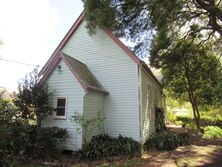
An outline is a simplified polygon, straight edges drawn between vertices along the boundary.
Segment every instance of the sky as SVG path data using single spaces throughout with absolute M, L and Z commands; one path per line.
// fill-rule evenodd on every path
M 74 22 L 83 10 L 83 5 L 81 0 L 0 0 L 0 40 L 2 44 L 0 47 L 0 86 L 6 87 L 11 92 L 16 90 L 19 81 L 27 74 L 32 71 L 35 66 L 38 65 L 42 67 L 46 62 Z

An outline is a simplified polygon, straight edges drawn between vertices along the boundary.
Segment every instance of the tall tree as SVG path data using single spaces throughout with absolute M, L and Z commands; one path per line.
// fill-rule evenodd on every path
M 49 103 L 49 99 L 50 95 L 47 90 L 47 86 L 39 83 L 38 71 L 36 67 L 29 75 L 27 75 L 23 81 L 19 83 L 18 89 L 18 93 L 15 94 L 14 102 L 15 104 L 18 108 L 19 109 L 21 118 L 27 122 L 31 121 L 35 121 L 37 126 L 40 127 L 41 125 L 41 121 L 48 115 L 53 111 L 53 109 Z
M 197 128 L 200 129 L 200 114 L 199 107 L 205 105 L 216 105 L 221 104 L 222 78 L 222 72 L 221 63 L 217 56 L 213 53 L 208 50 L 211 45 L 202 45 L 201 47 L 190 40 L 185 41 L 179 41 L 175 47 L 162 53 L 162 56 L 164 56 L 163 68 L 164 82 L 166 87 L 169 91 L 173 97 L 188 101 L 191 103 L 196 124 Z
M 158 0 L 83 0 L 86 14 L 87 26 L 90 32 L 95 32 L 95 27 L 98 26 L 102 28 L 107 28 L 111 29 L 119 36 L 129 38 L 135 43 L 135 47 L 131 49 L 143 58 L 149 51 L 150 40 L 152 39 L 152 34 L 159 33 L 155 35 L 161 38 L 161 46 L 159 43 L 157 48 L 153 46 L 152 48 L 155 50 L 151 56 L 155 56 L 162 48 L 168 48 L 175 39 L 185 39 L 191 35 L 197 37 L 202 41 L 206 41 L 213 38 L 219 38 L 222 34 L 222 4 L 221 0 L 172 0 L 168 1 Z
M 118 37 L 124 37 L 133 41 L 135 45 L 132 49 L 138 56 L 143 57 L 150 53 L 150 61 L 151 65 L 157 68 L 163 68 L 163 72 L 165 79 L 166 86 L 172 93 L 175 97 L 185 99 L 191 102 L 196 123 L 198 129 L 200 129 L 200 118 L 199 107 L 200 105 L 217 103 L 218 104 L 220 100 L 221 85 L 222 81 L 221 76 L 221 65 L 219 59 L 213 52 L 221 54 L 222 34 L 222 0 L 172 0 L 168 1 L 158 0 L 83 0 L 84 4 L 87 24 L 90 33 L 95 33 L 96 26 L 103 28 L 112 30 Z M 210 47 L 204 43 L 211 42 Z

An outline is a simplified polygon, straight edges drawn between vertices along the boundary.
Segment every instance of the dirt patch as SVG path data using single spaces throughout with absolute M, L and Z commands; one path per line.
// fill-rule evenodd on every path
M 168 129 L 177 133 L 188 133 L 190 137 L 191 143 L 192 145 L 180 147 L 173 151 L 163 152 L 157 152 L 151 151 L 146 154 L 142 159 L 146 161 L 145 165 L 142 166 L 144 167 L 198 167 L 196 166 L 203 167 L 211 167 L 209 166 L 216 167 L 222 167 L 222 139 L 214 139 L 208 140 L 202 139 L 200 134 L 195 130 L 193 130 L 176 126 L 172 126 Z
M 214 145 L 200 146 L 194 145 L 190 145 L 192 146 L 188 146 L 180 147 L 173 151 L 165 152 L 160 152 L 152 153 L 154 152 L 149 153 L 142 158 L 145 159 L 146 163 L 143 167 L 186 167 L 207 166 L 211 166 L 215 167 L 216 166 L 221 167 L 222 165 L 222 146 Z

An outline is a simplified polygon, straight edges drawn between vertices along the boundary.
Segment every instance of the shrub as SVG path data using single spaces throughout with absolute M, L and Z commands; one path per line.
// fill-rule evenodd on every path
M 181 122 L 183 124 L 188 124 L 195 121 L 192 119 L 194 118 L 182 116 L 177 116 L 177 122 Z
M 172 111 L 167 110 L 166 114 L 166 118 L 168 122 L 173 123 L 176 121 L 176 117 L 174 112 Z
M 204 126 L 217 126 L 222 127 L 222 119 L 221 121 L 220 117 L 214 116 L 205 115 L 201 116 L 201 125 Z
M 39 158 L 48 157 L 52 157 L 56 156 L 56 153 L 58 153 L 58 145 L 63 141 L 64 141 L 67 136 L 67 134 L 66 130 L 59 128 L 55 127 L 49 128 L 36 128 L 36 126 L 31 126 L 11 125 L 5 126 L 5 129 L 0 131 L 0 148 L 1 156 L 6 158 L 9 157 L 27 156 Z
M 181 121 L 175 121 L 175 124 L 179 126 L 180 125 L 181 125 L 185 124 Z
M 4 128 L 1 128 L 0 135 L 0 149 L 2 153 L 3 154 L 8 156 L 9 157 L 14 156 L 18 156 L 24 153 L 28 138 L 27 129 L 25 126 L 21 126 L 15 125 L 6 124 L 5 123 Z
M 220 138 L 222 138 L 222 129 L 220 127 L 216 126 L 208 126 L 204 128 L 204 132 L 203 137 L 205 139 Z
M 12 159 L 15 157 L 27 155 L 30 156 L 35 156 L 39 157 L 52 156 L 56 155 L 58 148 L 58 144 L 62 142 L 66 138 L 67 134 L 66 130 L 58 128 L 41 128 L 41 124 L 42 120 L 46 117 L 52 112 L 52 108 L 49 102 L 49 98 L 51 94 L 48 94 L 47 87 L 43 84 L 39 84 L 39 80 L 36 68 L 29 76 L 26 76 L 24 80 L 19 84 L 18 89 L 18 93 L 14 94 L 14 98 L 12 100 L 8 99 L 4 99 L 0 93 L 0 160 L 8 161 L 8 159 Z
M 196 126 L 195 122 L 189 122 L 191 123 L 187 123 L 186 126 L 187 127 L 191 129 L 195 129 L 196 127 Z
M 184 143 L 184 138 L 183 136 L 179 137 L 176 133 L 169 131 L 162 131 L 162 132 L 151 135 L 151 137 L 145 142 L 144 147 L 145 150 L 148 150 L 152 148 L 155 148 L 162 151 L 166 151 L 173 150 L 177 148 L 177 146 L 183 145 Z
M 57 127 L 39 128 L 35 128 L 35 127 L 28 131 L 29 135 L 29 141 L 26 146 L 26 153 L 31 154 L 39 158 L 48 157 L 55 157 L 58 152 L 59 148 L 59 144 L 65 140 L 67 136 L 67 131 L 64 129 L 62 129 Z
M 217 116 L 213 117 L 208 115 L 202 115 L 201 118 L 200 122 L 201 126 L 217 126 L 222 127 L 222 119 L 221 121 L 220 117 L 215 117 Z M 193 118 L 189 117 L 185 117 L 179 116 L 181 117 L 177 117 L 177 119 L 176 123 L 178 122 L 182 122 L 182 124 L 189 125 L 189 124 L 194 123 L 194 122 Z
M 109 136 L 105 134 L 99 134 L 101 135 L 93 136 L 91 140 L 91 141 L 88 145 L 88 146 L 83 148 L 82 153 L 82 157 L 86 159 L 97 159 L 106 158 L 110 156 L 119 156 L 121 155 L 134 156 L 138 155 L 140 151 L 140 144 L 132 139 L 127 137 L 124 137 L 120 135 L 118 138 L 114 138 Z
M 155 110 L 155 128 L 156 132 L 160 132 L 166 130 L 165 122 L 163 121 L 165 121 L 164 117 L 164 113 L 163 109 L 157 107 Z
M 76 111 L 72 117 L 73 121 L 74 121 L 82 127 L 76 129 L 77 134 L 83 133 L 83 140 L 85 145 L 87 145 L 91 138 L 93 133 L 96 131 L 94 130 L 101 131 L 101 127 L 105 119 L 105 117 L 103 117 L 101 112 L 99 111 L 98 110 L 96 117 L 88 119 L 83 115 L 82 115 L 77 112 Z

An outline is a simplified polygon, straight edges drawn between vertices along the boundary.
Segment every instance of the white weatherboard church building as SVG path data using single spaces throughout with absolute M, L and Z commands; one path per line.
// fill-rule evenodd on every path
M 155 131 L 155 127 L 154 123 L 155 117 L 155 107 L 164 107 L 162 88 L 160 83 L 145 63 L 139 59 L 111 32 L 107 30 L 98 29 L 95 35 L 89 36 L 88 31 L 85 27 L 87 22 L 84 19 L 84 14 L 82 13 L 61 42 L 40 72 L 42 78 L 41 82 L 47 83 L 49 92 L 53 93 L 53 99 L 51 99 L 56 109 L 55 112 L 43 121 L 43 126 L 55 126 L 67 129 L 69 134 L 68 138 L 63 145 L 63 149 L 74 150 L 81 149 L 83 142 L 82 133 L 77 133 L 77 130 L 80 126 L 70 119 L 76 111 L 88 119 L 93 118 L 100 112 L 104 113 L 105 119 L 103 125 L 103 132 L 111 136 L 116 136 L 120 135 L 130 137 L 139 142 L 144 143 L 148 136 Z M 93 134 L 101 133 L 98 131 Z

